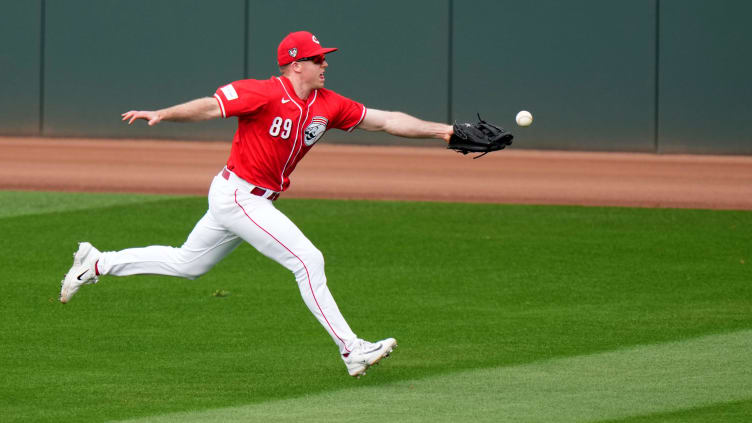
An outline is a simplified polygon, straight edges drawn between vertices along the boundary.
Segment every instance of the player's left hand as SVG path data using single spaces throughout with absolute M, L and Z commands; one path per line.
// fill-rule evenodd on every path
M 478 158 L 490 152 L 501 150 L 512 144 L 513 135 L 505 131 L 504 129 L 482 120 L 478 114 L 478 123 L 455 123 L 453 127 L 453 133 L 449 139 L 447 148 L 465 154 L 472 152 L 483 153 L 474 158 Z
M 153 126 L 157 124 L 161 121 L 161 116 L 155 111 L 129 111 L 122 114 L 122 122 L 127 120 L 129 125 L 134 121 L 138 119 L 142 119 L 147 120 L 148 126 Z

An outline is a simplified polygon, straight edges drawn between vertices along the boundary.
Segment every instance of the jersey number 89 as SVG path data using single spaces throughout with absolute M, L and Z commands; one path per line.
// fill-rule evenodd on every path
M 269 134 L 274 137 L 279 136 L 283 139 L 287 139 L 289 138 L 292 126 L 292 119 L 286 119 L 284 120 L 280 117 L 275 117 L 271 126 L 269 130 Z

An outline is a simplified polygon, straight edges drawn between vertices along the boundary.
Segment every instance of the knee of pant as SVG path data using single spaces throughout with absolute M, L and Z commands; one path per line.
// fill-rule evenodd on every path
M 313 249 L 306 251 L 299 256 L 301 260 L 309 271 L 323 271 L 324 265 L 324 257 L 320 250 L 313 248 Z
M 206 256 L 187 254 L 185 252 L 181 252 L 181 259 L 177 267 L 183 277 L 193 280 L 205 274 L 216 264 L 208 260 Z
M 189 279 L 195 279 L 205 274 L 211 270 L 217 262 L 207 255 L 195 258 L 193 261 L 189 262 L 185 269 L 185 270 L 188 275 Z
M 183 277 L 187 279 L 192 280 L 196 279 L 208 272 L 211 267 L 193 267 L 193 266 L 189 268 L 183 269 L 182 273 Z

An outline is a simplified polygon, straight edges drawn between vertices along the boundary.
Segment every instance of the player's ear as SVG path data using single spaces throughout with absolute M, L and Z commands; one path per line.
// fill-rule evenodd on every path
M 295 62 L 291 62 L 288 66 L 292 72 L 294 72 L 298 73 L 302 71 L 302 67 L 303 67 L 302 63 L 297 61 L 293 61 Z

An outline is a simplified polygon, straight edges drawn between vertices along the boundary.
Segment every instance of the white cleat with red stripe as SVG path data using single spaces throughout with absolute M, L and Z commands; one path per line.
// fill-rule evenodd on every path
M 79 249 L 74 255 L 74 261 L 72 266 L 61 283 L 60 303 L 67 303 L 70 299 L 78 290 L 83 284 L 93 284 L 98 282 L 98 278 L 96 274 L 95 265 L 100 255 L 100 251 L 87 242 L 83 242 L 79 244 Z
M 346 365 L 350 375 L 357 378 L 366 374 L 366 370 L 371 366 L 376 364 L 382 359 L 388 357 L 393 350 L 397 347 L 397 341 L 393 338 L 388 338 L 375 343 L 371 343 L 361 339 L 357 341 L 355 346 L 349 354 L 341 356 Z

